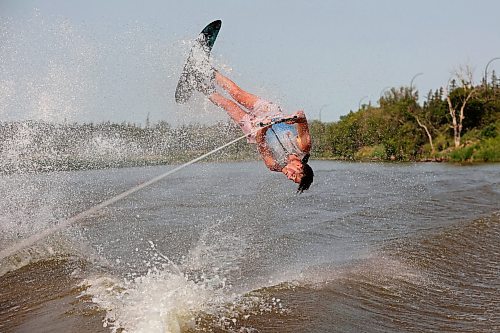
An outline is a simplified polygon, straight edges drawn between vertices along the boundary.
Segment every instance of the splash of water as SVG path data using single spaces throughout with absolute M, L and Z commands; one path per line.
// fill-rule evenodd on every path
M 124 24 L 109 23 L 97 26 L 88 22 L 84 23 L 50 15 L 35 10 L 20 20 L 2 16 L 0 28 L 0 115 L 3 121 L 10 120 L 22 121 L 33 120 L 59 123 L 77 121 L 130 121 L 136 123 L 144 123 L 147 117 L 150 121 L 168 120 L 173 125 L 191 122 L 213 123 L 218 120 L 227 119 L 225 113 L 212 105 L 202 109 L 190 107 L 178 107 L 173 100 L 173 92 L 192 41 L 168 41 L 164 32 L 157 27 L 138 22 L 128 22 Z M 223 62 L 215 59 L 218 68 L 229 69 Z
M 246 255 L 243 235 L 232 235 L 224 233 L 221 223 L 216 223 L 204 230 L 199 241 L 179 265 L 158 251 L 154 243 L 150 240 L 150 260 L 144 264 L 150 269 L 142 276 L 131 272 L 126 279 L 122 280 L 109 276 L 98 276 L 86 279 L 80 284 L 84 289 L 81 295 L 82 299 L 87 299 L 106 311 L 103 325 L 115 332 L 154 333 L 158 332 L 177 333 L 188 329 L 195 330 L 205 327 L 218 327 L 231 332 L 233 328 L 239 332 L 244 328 L 244 321 L 251 316 L 272 312 L 284 314 L 287 310 L 279 299 L 257 294 L 238 294 L 227 279 L 231 272 L 238 269 L 238 261 Z M 240 246 L 230 246 L 238 243 Z
M 136 332 L 180 332 L 182 327 L 194 325 L 195 319 L 194 314 L 208 307 L 206 303 L 221 299 L 221 295 L 217 295 L 217 291 L 210 288 L 209 284 L 198 284 L 190 281 L 184 276 L 167 271 L 153 269 L 145 275 L 123 283 L 111 278 L 102 277 L 92 280 L 86 280 L 83 284 L 89 286 L 85 293 L 92 296 L 92 302 L 107 310 L 104 325 L 111 328 L 112 332 L 116 332 L 124 327 L 127 331 Z
M 158 182 L 170 175 L 187 167 L 243 139 L 247 137 L 246 134 L 229 142 L 224 145 L 217 148 L 190 161 L 174 168 L 148 181 L 138 185 L 116 196 L 102 202 L 62 222 L 51 228 L 47 228 L 39 233 L 25 239 L 21 241 L 9 248 L 0 251 L 0 261 L 12 255 L 21 250 L 26 248 L 71 225 L 83 219 L 88 217 L 106 207 L 142 189 Z

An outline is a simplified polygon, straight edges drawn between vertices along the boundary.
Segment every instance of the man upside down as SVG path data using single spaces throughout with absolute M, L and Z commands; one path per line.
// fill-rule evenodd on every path
M 298 111 L 290 115 L 285 115 L 279 106 L 245 91 L 232 81 L 213 68 L 209 78 L 199 72 L 196 78 L 196 89 L 208 97 L 211 102 L 225 110 L 228 114 L 240 127 L 247 136 L 247 142 L 257 144 L 258 150 L 269 170 L 284 173 L 289 180 L 299 184 L 297 192 L 301 193 L 309 188 L 313 180 L 314 174 L 312 169 L 308 164 L 309 154 L 311 147 L 311 140 L 306 117 L 303 111 Z M 216 85 L 220 87 L 230 95 L 232 99 L 227 98 L 216 90 Z

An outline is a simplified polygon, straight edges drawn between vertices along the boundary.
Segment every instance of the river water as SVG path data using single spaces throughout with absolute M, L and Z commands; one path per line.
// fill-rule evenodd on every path
M 311 161 L 316 177 L 310 190 L 301 195 L 294 194 L 296 187 L 281 174 L 268 172 L 259 162 L 217 163 L 200 163 L 178 172 L 50 235 L 25 249 L 0 260 L 0 332 L 500 332 L 500 164 L 461 166 L 443 164 L 382 164 Z M 163 166 L 1 176 L 0 181 L 0 251 L 8 249 L 82 211 L 173 168 Z

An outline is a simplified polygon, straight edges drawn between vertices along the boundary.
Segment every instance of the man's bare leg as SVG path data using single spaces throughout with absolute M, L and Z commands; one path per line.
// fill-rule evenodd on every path
M 237 102 L 249 110 L 253 110 L 255 104 L 259 99 L 259 97 L 249 93 L 240 88 L 240 87 L 228 78 L 224 76 L 217 71 L 215 71 L 215 79 L 216 83 L 229 93 Z
M 236 123 L 239 123 L 246 114 L 246 112 L 239 107 L 236 103 L 228 99 L 220 94 L 216 92 L 208 96 L 211 102 L 224 109 Z

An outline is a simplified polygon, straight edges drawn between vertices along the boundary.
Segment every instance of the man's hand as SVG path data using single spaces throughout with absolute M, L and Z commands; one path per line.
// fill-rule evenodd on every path
M 306 122 L 306 118 L 305 113 L 301 110 L 299 110 L 299 111 L 291 115 L 289 118 L 293 118 L 291 119 L 286 121 L 287 124 L 303 123 Z
M 265 118 L 260 120 L 260 121 L 257 125 L 261 127 L 268 125 L 272 122 L 274 118 L 270 116 L 266 116 Z

